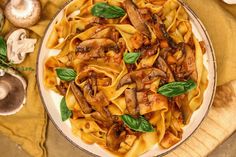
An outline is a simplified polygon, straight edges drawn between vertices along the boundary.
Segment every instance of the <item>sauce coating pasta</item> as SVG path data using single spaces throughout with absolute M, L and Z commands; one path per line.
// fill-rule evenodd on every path
M 118 156 L 136 157 L 152 148 L 155 144 L 159 144 L 163 149 L 169 148 L 180 141 L 183 133 L 183 127 L 189 123 L 191 116 L 200 106 L 203 99 L 203 95 L 208 83 L 206 70 L 203 64 L 204 49 L 194 35 L 192 29 L 189 17 L 185 10 L 177 0 L 77 0 L 73 0 L 65 9 L 63 18 L 55 24 L 47 43 L 47 48 L 60 50 L 60 54 L 48 58 L 45 63 L 44 72 L 44 83 L 46 87 L 64 96 L 61 106 L 61 111 L 64 120 L 69 118 L 72 126 L 72 132 L 88 144 L 97 144 Z

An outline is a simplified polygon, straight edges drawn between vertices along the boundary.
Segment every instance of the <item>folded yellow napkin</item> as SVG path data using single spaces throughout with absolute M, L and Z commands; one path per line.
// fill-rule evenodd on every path
M 232 80 L 236 79 L 236 6 L 231 5 L 231 6 L 225 4 L 219 0 L 185 0 L 197 14 L 200 18 L 206 27 L 214 46 L 216 54 L 218 67 L 218 85 L 221 85 Z M 37 157 L 46 156 L 45 146 L 44 148 L 46 126 L 47 124 L 47 117 L 39 96 L 36 83 L 35 72 L 37 71 L 22 71 L 22 72 L 28 81 L 27 98 L 27 102 L 21 111 L 14 115 L 10 116 L 0 116 L 0 132 L 19 144 L 26 151 L 32 156 Z M 31 54 L 26 58 L 25 62 L 18 66 L 22 67 L 31 67 L 36 70 L 36 58 L 38 53 L 39 43 L 44 31 L 50 20 L 55 14 L 58 9 L 67 1 L 65 0 L 41 0 L 43 12 L 40 22 L 36 25 L 29 28 L 32 31 L 30 36 L 37 38 L 38 41 L 35 52 Z M 8 22 L 6 22 L 2 34 L 3 36 L 14 27 Z M 0 1 L 0 5 L 3 4 L 1 0 Z
M 46 129 L 47 121 L 47 115 L 42 104 L 40 99 L 36 82 L 36 63 L 38 51 L 40 43 L 40 40 L 44 33 L 44 31 L 50 20 L 54 16 L 56 12 L 65 2 L 64 0 L 51 1 L 49 0 L 42 0 L 43 13 L 40 22 L 36 25 L 29 28 L 30 32 L 30 36 L 38 39 L 37 45 L 34 53 L 28 55 L 26 59 L 22 64 L 18 65 L 18 68 L 22 70 L 20 71 L 27 80 L 28 81 L 27 96 L 27 101 L 21 111 L 14 115 L 8 116 L 0 116 L 0 131 L 2 134 L 7 136 L 18 144 L 27 152 L 32 156 L 39 157 L 46 156 L 46 151 L 44 146 Z M 10 31 L 17 29 L 6 20 L 2 33 L 0 35 L 6 35 Z M 3 5 L 2 0 L 0 0 L 0 5 Z
M 199 17 L 205 26 L 209 34 L 212 41 L 216 56 L 217 61 L 218 85 L 222 85 L 232 80 L 236 80 L 236 5 L 229 5 L 225 3 L 221 0 L 186 0 L 186 1 Z

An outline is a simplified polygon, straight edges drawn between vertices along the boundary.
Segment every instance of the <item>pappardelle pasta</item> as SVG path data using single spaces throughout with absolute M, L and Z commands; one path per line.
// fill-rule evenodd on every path
M 47 58 L 44 69 L 44 82 L 45 86 L 63 96 L 60 106 L 62 121 L 69 119 L 72 126 L 72 132 L 88 144 L 97 144 L 118 156 L 139 156 L 147 151 L 157 144 L 164 149 L 169 148 L 180 141 L 183 133 L 183 127 L 188 124 L 194 111 L 198 109 L 202 103 L 204 91 L 208 85 L 207 72 L 203 63 L 203 56 L 205 52 L 204 42 L 199 42 L 193 34 L 189 17 L 186 11 L 177 0 L 73 0 L 64 10 L 63 18 L 55 24 L 47 43 L 47 48 L 61 50 L 58 55 Z

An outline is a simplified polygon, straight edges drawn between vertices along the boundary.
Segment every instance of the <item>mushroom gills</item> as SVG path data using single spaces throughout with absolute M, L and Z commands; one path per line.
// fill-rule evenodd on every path
M 35 46 L 35 45 L 37 41 L 38 40 L 34 39 L 27 38 L 27 31 L 24 29 L 19 29 L 17 30 L 16 30 L 10 34 L 7 40 L 7 54 L 8 60 L 15 64 L 19 64 L 23 62 L 25 58 L 27 53 L 31 53 L 34 52 Z
M 3 115 L 8 115 L 16 113 L 22 106 L 25 102 L 25 81 L 24 83 L 21 81 L 24 81 L 22 77 L 22 80 L 18 78 L 19 76 L 15 77 L 14 75 L 7 72 L 4 72 L 6 73 L 2 76 L 0 76 L 0 114 Z

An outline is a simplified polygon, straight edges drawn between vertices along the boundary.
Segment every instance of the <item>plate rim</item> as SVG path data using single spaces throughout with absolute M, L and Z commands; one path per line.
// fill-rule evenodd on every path
M 202 123 L 206 118 L 208 114 L 213 103 L 216 91 L 217 81 L 217 66 L 215 53 L 213 45 L 209 35 L 204 25 L 198 16 L 188 4 L 182 0 L 176 0 L 181 3 L 181 5 L 191 13 L 197 21 L 202 30 L 203 30 L 209 44 L 209 47 L 211 51 L 211 55 L 213 59 L 213 61 L 214 75 L 213 73 L 214 79 L 213 90 L 211 95 L 210 102 L 208 105 L 206 112 L 201 120 L 197 126 L 190 134 L 187 138 L 180 142 L 176 144 L 169 150 L 161 154 L 155 156 L 161 157 L 168 154 L 176 149 L 184 143 L 198 130 Z M 60 133 L 61 135 L 65 137 L 67 141 L 69 141 L 72 145 L 81 150 L 91 155 L 96 157 L 100 157 L 100 156 L 83 148 L 70 139 L 60 128 L 56 123 L 48 110 L 47 106 L 42 94 L 39 78 L 39 60 L 40 54 L 42 51 L 43 42 L 45 39 L 46 34 L 49 28 L 55 19 L 65 7 L 69 4 L 75 0 L 68 0 L 60 7 L 59 8 L 55 14 L 50 20 L 50 21 L 44 31 L 44 33 L 42 37 L 41 36 L 40 46 L 38 50 L 37 58 L 36 63 L 36 80 L 37 86 L 41 101 L 47 113 L 47 115 L 50 119 L 53 124 Z

